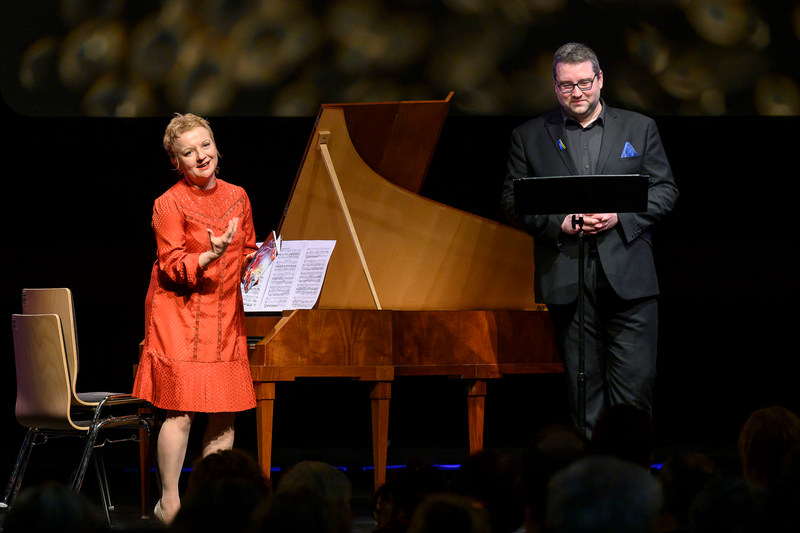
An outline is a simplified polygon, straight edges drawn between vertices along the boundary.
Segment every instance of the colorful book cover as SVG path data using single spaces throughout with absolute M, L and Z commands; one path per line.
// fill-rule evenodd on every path
M 280 239 L 276 237 L 274 230 L 268 238 L 262 243 L 248 267 L 243 278 L 243 289 L 247 293 L 250 289 L 258 284 L 260 280 L 279 253 Z

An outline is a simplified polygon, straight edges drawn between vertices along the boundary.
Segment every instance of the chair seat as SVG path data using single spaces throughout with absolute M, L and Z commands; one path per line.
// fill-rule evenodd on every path
M 116 396 L 126 394 L 121 392 L 82 392 L 80 393 L 76 393 L 76 396 L 81 400 L 88 403 L 99 403 L 104 399 L 110 396 Z

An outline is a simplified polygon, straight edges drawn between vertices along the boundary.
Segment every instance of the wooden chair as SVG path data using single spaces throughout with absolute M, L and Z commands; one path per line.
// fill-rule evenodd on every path
M 71 289 L 63 287 L 57 288 L 25 288 L 22 292 L 22 304 L 23 314 L 30 314 L 53 313 L 58 314 L 61 319 L 66 351 L 69 374 L 72 392 L 72 406 L 76 408 L 88 408 L 95 409 L 103 399 L 109 396 L 120 396 L 124 394 L 120 392 L 77 392 L 77 378 L 80 362 L 78 347 L 77 321 L 74 309 L 74 302 Z M 145 438 L 150 436 L 141 431 L 140 460 L 141 513 L 143 517 L 150 514 L 151 508 L 148 504 L 150 497 L 150 464 L 153 460 L 152 451 L 149 441 L 145 442 Z M 147 402 L 142 401 L 141 414 L 149 418 L 153 418 L 154 409 L 152 405 Z
M 59 315 L 61 321 L 63 332 L 71 392 L 71 403 L 72 407 L 96 408 L 103 399 L 109 395 L 121 393 L 103 392 L 77 392 L 76 387 L 79 363 L 76 321 L 72 293 L 69 288 L 27 288 L 22 290 L 22 314 L 44 314 L 53 313 Z
M 20 424 L 28 428 L 3 497 L 3 507 L 10 507 L 18 494 L 33 446 L 46 442 L 52 436 L 77 436 L 84 440 L 83 453 L 69 483 L 74 492 L 80 491 L 90 460 L 94 460 L 106 519 L 111 524 L 110 510 L 113 510 L 100 447 L 113 441 L 98 442 L 98 434 L 103 430 L 114 428 L 127 428 L 135 431 L 142 430 L 151 444 L 151 418 L 140 410 L 147 402 L 128 394 L 107 394 L 94 405 L 73 405 L 75 395 L 61 319 L 56 313 L 12 315 L 12 324 L 16 369 L 17 395 L 15 414 Z M 151 454 L 155 468 L 155 454 Z

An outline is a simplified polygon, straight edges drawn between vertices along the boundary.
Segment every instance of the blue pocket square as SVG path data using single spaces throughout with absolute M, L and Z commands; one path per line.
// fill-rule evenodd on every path
M 621 158 L 635 157 L 639 155 L 629 142 L 626 142 L 620 157 Z

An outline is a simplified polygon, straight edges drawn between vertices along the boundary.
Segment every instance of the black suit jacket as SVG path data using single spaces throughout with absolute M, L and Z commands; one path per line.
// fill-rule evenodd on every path
M 606 106 L 603 136 L 596 174 L 649 174 L 648 211 L 641 213 L 618 213 L 619 224 L 595 237 L 601 263 L 611 286 L 621 298 L 632 299 L 657 295 L 659 291 L 652 250 L 651 226 L 666 215 L 673 207 L 678 196 L 678 191 L 656 124 L 652 119 L 637 113 Z M 560 140 L 564 142 L 562 111 L 557 110 L 524 123 L 513 131 L 502 201 L 503 209 L 510 220 L 535 238 L 535 287 L 537 299 L 549 304 L 568 304 L 577 298 L 577 237 L 564 234 L 559 229 L 567 213 L 556 215 L 517 214 L 514 209 L 513 179 L 519 177 L 573 175 L 579 174 L 566 147 L 562 149 Z M 630 144 L 636 155 L 626 149 L 626 143 Z

